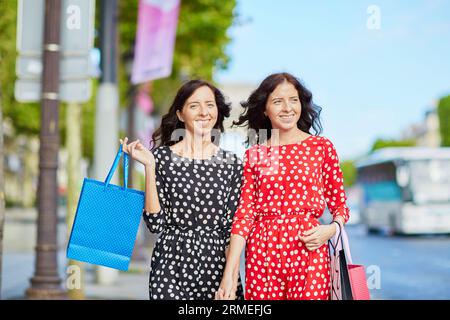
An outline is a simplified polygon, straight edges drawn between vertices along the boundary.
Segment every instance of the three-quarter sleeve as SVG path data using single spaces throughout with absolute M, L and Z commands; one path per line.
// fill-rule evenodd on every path
M 227 212 L 225 226 L 224 230 L 226 243 L 226 246 L 229 246 L 231 234 L 233 220 L 237 208 L 239 203 L 240 193 L 242 181 L 242 173 L 243 167 L 241 159 L 236 156 L 236 165 L 233 166 L 234 170 L 231 181 L 228 198 L 226 204 L 226 208 Z
M 256 178 L 251 163 L 250 152 L 249 149 L 245 151 L 243 170 L 239 204 L 234 216 L 233 221 L 232 229 L 231 233 L 242 236 L 246 241 L 254 224 L 256 216 L 255 204 L 256 200 L 256 189 L 255 182 Z
M 143 218 L 150 232 L 155 233 L 159 233 L 163 231 L 167 224 L 166 219 L 166 208 L 168 207 L 167 202 L 167 193 L 164 180 L 160 171 L 158 168 L 158 164 L 156 162 L 155 178 L 156 176 L 156 187 L 160 206 L 160 210 L 156 213 L 151 213 L 144 211 L 143 214 Z M 155 154 L 155 160 L 158 158 Z
M 322 174 L 325 200 L 328 208 L 334 219 L 339 216 L 340 216 L 344 219 L 345 223 L 349 220 L 350 211 L 346 203 L 347 197 L 344 189 L 343 174 L 339 164 L 339 160 L 336 149 L 332 142 L 326 138 L 324 145 L 324 160 L 322 168 Z

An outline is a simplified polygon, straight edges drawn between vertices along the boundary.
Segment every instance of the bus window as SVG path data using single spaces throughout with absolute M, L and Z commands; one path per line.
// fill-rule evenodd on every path
M 411 190 L 413 194 L 414 203 L 423 204 L 437 202 L 441 203 L 444 202 L 450 202 L 450 160 L 423 160 L 419 161 L 410 161 L 411 175 Z

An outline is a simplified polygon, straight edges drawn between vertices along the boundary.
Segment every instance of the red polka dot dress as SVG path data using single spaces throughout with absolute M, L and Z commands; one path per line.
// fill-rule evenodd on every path
M 342 173 L 335 147 L 329 139 L 321 136 L 310 136 L 301 142 L 277 146 L 254 145 L 245 151 L 243 180 L 239 205 L 233 220 L 232 233 L 246 238 L 246 272 L 245 299 L 271 299 L 328 299 L 330 283 L 328 246 L 326 244 L 314 251 L 309 251 L 297 235 L 319 224 L 318 220 L 327 205 L 333 217 L 342 216 L 347 223 L 349 216 L 349 210 L 346 204 L 346 195 L 344 190 Z

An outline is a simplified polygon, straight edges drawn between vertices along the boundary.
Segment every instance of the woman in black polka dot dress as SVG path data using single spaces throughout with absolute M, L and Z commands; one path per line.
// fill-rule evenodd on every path
M 162 119 L 161 127 L 153 134 L 153 141 L 159 142 L 159 146 L 151 151 L 147 149 L 137 140 L 127 145 L 127 137 L 122 142 L 124 151 L 130 154 L 132 158 L 144 164 L 146 175 L 146 196 L 143 217 L 150 231 L 154 233 L 160 233 L 152 254 L 149 282 L 149 299 L 213 300 L 223 274 L 229 242 L 233 216 L 239 200 L 242 171 L 242 162 L 236 155 L 217 146 L 213 138 L 217 138 L 223 130 L 223 119 L 229 116 L 230 108 L 220 91 L 209 83 L 197 79 L 186 83 L 180 88 L 168 113 Z M 239 281 L 236 299 L 243 299 L 242 287 Z

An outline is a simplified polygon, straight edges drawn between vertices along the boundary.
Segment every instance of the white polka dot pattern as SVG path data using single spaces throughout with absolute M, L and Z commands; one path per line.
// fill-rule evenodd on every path
M 275 146 L 254 145 L 246 151 L 244 158 L 243 180 L 239 205 L 234 217 L 232 233 L 243 237 L 247 240 L 246 255 L 246 299 L 327 299 L 329 294 L 329 262 L 328 247 L 324 245 L 313 252 L 309 251 L 299 239 L 298 234 L 318 225 L 326 204 L 333 217 L 342 216 L 347 223 L 349 216 L 349 210 L 347 206 L 342 174 L 336 149 L 328 138 L 317 136 L 310 136 L 300 143 Z
M 235 154 L 221 149 L 212 158 L 204 160 L 192 160 L 178 156 L 167 146 L 160 146 L 153 151 L 156 163 L 156 183 L 161 209 L 157 214 L 144 213 L 143 218 L 152 233 L 161 233 L 155 245 L 151 261 L 149 288 L 150 299 L 173 299 L 196 300 L 212 299 L 220 284 L 225 263 L 225 249 L 229 242 L 233 217 L 238 204 L 242 177 L 242 161 Z M 243 298 L 242 286 L 239 282 L 237 296 Z

